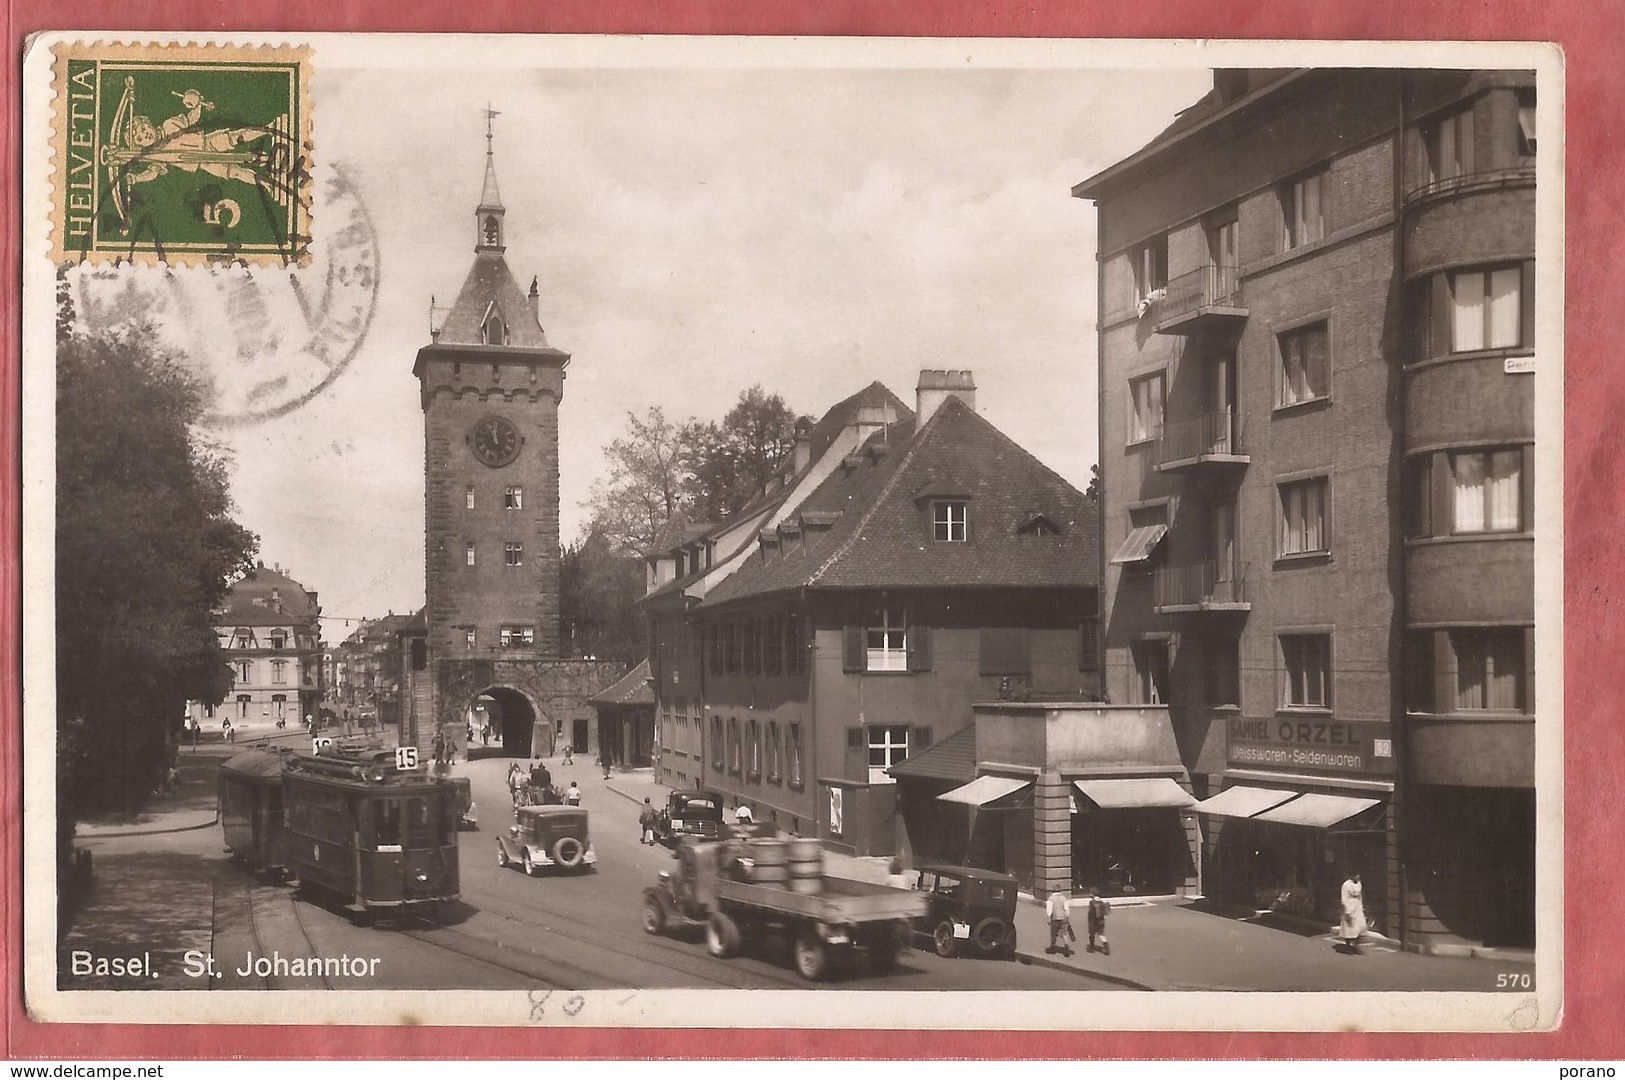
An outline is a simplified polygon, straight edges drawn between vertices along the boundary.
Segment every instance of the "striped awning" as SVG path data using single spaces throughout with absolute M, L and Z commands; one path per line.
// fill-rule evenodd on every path
M 1195 806 L 1197 801 L 1170 777 L 1154 778 L 1118 778 L 1079 780 L 1074 782 L 1077 790 L 1102 809 L 1152 808 L 1156 807 L 1185 808 Z
M 1133 528 L 1110 561 L 1114 565 L 1132 564 L 1144 561 L 1150 556 L 1167 531 L 1167 524 L 1156 524 Z
M 1249 818 L 1282 804 L 1296 797 L 1300 793 L 1290 790 L 1255 787 L 1242 785 L 1232 787 L 1196 804 L 1195 808 L 1198 812 L 1217 816 Z
M 984 775 L 966 784 L 938 796 L 940 800 L 975 806 L 982 806 L 1019 791 L 1029 786 L 1031 781 L 1000 776 Z
M 1289 801 L 1257 814 L 1255 820 L 1320 828 L 1329 828 L 1378 805 L 1382 800 L 1374 798 L 1311 793 L 1305 793 Z

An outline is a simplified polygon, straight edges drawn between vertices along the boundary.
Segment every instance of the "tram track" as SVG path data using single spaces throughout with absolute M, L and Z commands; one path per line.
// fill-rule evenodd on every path
M 259 957 L 270 957 L 277 951 L 266 947 L 255 910 L 255 893 L 263 885 L 248 872 L 243 877 L 247 928 L 254 947 L 255 955 Z M 320 952 L 299 910 L 300 902 L 292 890 L 284 889 L 279 891 L 279 896 L 287 900 L 293 923 L 303 941 L 303 946 L 292 953 L 298 957 L 319 956 Z M 267 974 L 263 976 L 256 976 L 265 989 L 289 989 L 280 977 Z M 324 988 L 330 990 L 335 988 L 330 978 L 324 973 L 317 973 Z

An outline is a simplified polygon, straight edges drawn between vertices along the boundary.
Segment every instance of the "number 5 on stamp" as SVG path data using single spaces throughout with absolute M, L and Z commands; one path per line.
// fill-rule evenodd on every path
M 300 47 L 157 46 L 65 43 L 55 46 L 53 74 L 56 107 L 53 118 L 52 258 L 56 263 L 130 261 L 138 264 L 231 263 L 277 266 L 304 265 L 308 258 L 311 195 L 309 81 L 309 49 Z

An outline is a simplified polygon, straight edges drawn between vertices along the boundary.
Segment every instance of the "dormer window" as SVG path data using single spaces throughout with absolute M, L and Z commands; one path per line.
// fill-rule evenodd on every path
M 940 542 L 965 542 L 968 538 L 968 506 L 964 500 L 938 500 L 933 502 L 933 540 Z
M 507 342 L 506 327 L 499 315 L 493 311 L 486 319 L 481 328 L 481 338 L 482 344 L 491 345 L 505 345 Z
M 1061 534 L 1061 529 L 1053 520 L 1041 513 L 1030 514 L 1017 530 L 1019 535 L 1032 536 L 1057 536 Z

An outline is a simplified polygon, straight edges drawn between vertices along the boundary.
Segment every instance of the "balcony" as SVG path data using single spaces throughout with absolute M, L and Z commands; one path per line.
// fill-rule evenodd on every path
M 1175 472 L 1205 466 L 1246 466 L 1251 461 L 1242 448 L 1242 419 L 1236 412 L 1228 410 L 1221 412 L 1205 412 L 1182 420 L 1165 421 L 1156 443 L 1153 465 L 1158 472 Z
M 1533 164 L 1494 170 L 1485 170 L 1432 180 L 1410 190 L 1404 198 L 1404 205 L 1408 209 L 1416 204 L 1433 199 L 1473 193 L 1531 186 L 1535 183 L 1535 168 Z
M 1148 313 L 1153 320 L 1156 332 L 1163 334 L 1188 335 L 1236 327 L 1250 314 L 1243 303 L 1240 268 L 1232 265 L 1208 265 L 1171 279 L 1164 288 L 1162 297 L 1152 302 Z
M 1189 565 L 1164 567 L 1154 571 L 1153 606 L 1158 614 L 1197 612 L 1248 612 L 1251 606 L 1246 589 L 1247 565 L 1223 564 L 1216 560 L 1207 560 Z

